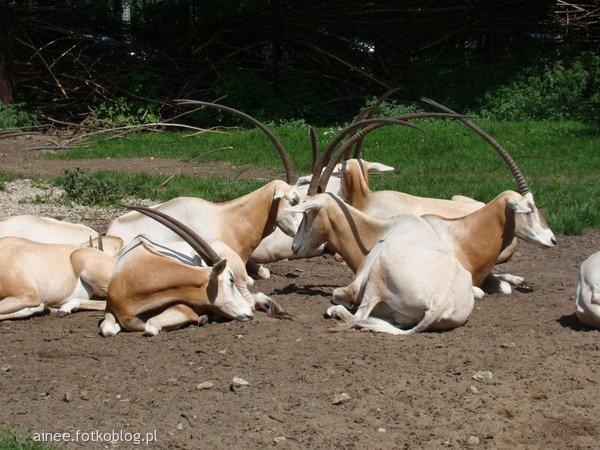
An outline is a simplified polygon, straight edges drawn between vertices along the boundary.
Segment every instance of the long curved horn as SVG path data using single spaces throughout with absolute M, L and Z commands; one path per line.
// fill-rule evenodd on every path
M 134 210 L 155 220 L 171 230 L 181 237 L 186 242 L 210 265 L 215 265 L 223 259 L 212 249 L 208 243 L 189 227 L 176 219 L 160 211 L 150 208 L 124 205 L 126 208 Z
M 379 110 L 384 102 L 391 96 L 401 89 L 397 87 L 386 92 L 381 96 L 379 98 L 376 103 L 375 103 L 369 107 L 364 109 L 359 113 L 355 119 L 355 122 L 365 119 L 372 118 L 375 112 Z M 352 152 L 349 147 L 344 155 L 344 159 L 348 159 L 351 153 L 353 154 L 353 158 L 360 158 L 362 155 L 362 151 L 364 144 L 364 138 L 357 141 Z
M 445 113 L 432 113 L 421 112 L 406 114 L 391 118 L 379 118 L 367 119 L 352 123 L 344 129 L 339 132 L 330 142 L 327 147 L 323 152 L 313 171 L 311 182 L 308 191 L 308 195 L 315 195 L 320 184 L 321 172 L 325 165 L 325 161 L 328 161 L 328 166 L 331 165 L 334 158 L 331 158 L 332 151 L 338 146 L 345 136 L 359 128 L 365 128 L 377 124 L 383 124 L 373 128 L 369 128 L 366 133 L 370 132 L 384 125 L 391 124 L 398 124 L 412 127 L 417 129 L 421 129 L 407 120 L 411 119 L 428 118 L 451 118 L 466 117 L 455 114 Z M 363 137 L 367 134 L 357 133 L 350 139 L 359 139 L 357 136 Z M 338 157 L 336 162 L 332 166 L 336 165 L 340 158 Z M 349 138 L 346 142 L 350 142 Z
M 468 118 L 456 118 L 461 122 L 474 131 L 494 148 L 507 164 L 517 183 L 519 192 L 522 196 L 532 191 L 531 190 L 521 171 L 506 149 L 505 149 L 491 136 Z M 428 98 L 422 98 L 421 101 L 442 111 L 456 114 L 454 111 Z
M 290 155 L 281 142 L 264 124 L 253 117 L 236 109 L 215 103 L 206 102 L 202 101 L 185 99 L 178 99 L 173 101 L 180 105 L 201 105 L 211 107 L 223 111 L 237 115 L 252 123 L 264 133 L 275 147 L 281 156 L 285 168 L 287 183 L 291 184 L 295 183 L 298 178 L 293 165 Z
M 318 146 L 316 137 L 314 129 L 311 125 L 308 128 L 308 134 L 310 138 L 311 144 L 312 159 L 311 164 L 311 170 L 314 170 L 314 168 L 317 162 L 318 154 Z

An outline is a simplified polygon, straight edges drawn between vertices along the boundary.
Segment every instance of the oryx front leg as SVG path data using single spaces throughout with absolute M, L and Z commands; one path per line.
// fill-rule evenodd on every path
M 104 320 L 101 322 L 100 326 L 101 332 L 104 337 L 114 336 L 121 331 L 121 327 L 114 315 L 110 312 L 106 312 Z
M 93 300 L 78 298 L 73 298 L 64 304 L 60 306 L 60 307 L 57 313 L 57 317 L 63 317 L 75 311 L 79 310 L 83 310 L 104 311 L 106 307 L 106 301 L 97 300 Z
M 161 313 L 153 317 L 146 322 L 144 332 L 144 336 L 156 336 L 162 329 L 168 331 L 184 327 L 184 326 L 201 323 L 200 317 L 207 317 L 205 316 L 198 316 L 198 314 L 188 306 L 179 304 L 165 310 Z

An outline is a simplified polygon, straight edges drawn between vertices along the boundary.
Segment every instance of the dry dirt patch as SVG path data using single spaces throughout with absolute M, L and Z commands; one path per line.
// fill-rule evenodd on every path
M 106 340 L 97 334 L 101 313 L 76 313 L 61 320 L 52 314 L 27 320 L 0 323 L 2 344 L 0 381 L 3 403 L 0 412 L 0 428 L 19 427 L 32 431 L 105 432 L 116 430 L 144 433 L 156 431 L 157 442 L 151 448 L 253 448 L 273 445 L 289 448 L 323 447 L 400 448 L 474 447 L 489 448 L 595 448 L 600 441 L 599 332 L 582 329 L 574 316 L 573 297 L 579 263 L 600 247 L 600 230 L 581 236 L 558 236 L 559 246 L 547 251 L 523 244 L 514 258 L 500 269 L 525 277 L 534 291 L 507 296 L 491 295 L 478 302 L 467 325 L 445 333 L 427 333 L 403 338 L 355 331 L 340 333 L 325 332 L 332 322 L 323 317 L 334 288 L 351 282 L 350 269 L 329 257 L 272 264 L 272 279 L 257 281 L 255 289 L 271 295 L 297 318 L 293 321 L 280 321 L 260 315 L 250 323 L 229 322 L 189 328 L 149 338 L 127 332 Z M 93 226 L 117 213 L 69 206 L 52 213 Z M 131 448 L 131 444 L 71 442 L 68 448 Z M 234 376 L 243 377 L 250 385 L 239 393 L 229 390 Z M 2 199 L 3 215 L 21 212 L 8 207 L 7 193 Z M 492 378 L 475 380 L 473 374 L 489 370 Z M 350 400 L 334 405 L 335 397 L 346 392 Z M 33 204 L 15 202 L 18 206 L 40 213 Z M 212 387 L 198 389 L 198 384 L 212 382 Z

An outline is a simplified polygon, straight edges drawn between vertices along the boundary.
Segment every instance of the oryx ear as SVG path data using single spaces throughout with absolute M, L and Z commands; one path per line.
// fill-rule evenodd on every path
M 336 175 L 344 171 L 346 163 L 345 162 L 337 163 L 332 172 L 332 175 Z
M 227 259 L 223 259 L 213 266 L 212 267 L 212 271 L 210 276 L 211 278 L 215 278 L 219 276 L 225 269 L 227 263 Z
M 275 189 L 273 197 L 275 199 L 279 199 L 284 197 L 285 195 L 284 189 L 278 188 L 276 189 Z
M 310 210 L 315 209 L 321 208 L 321 205 L 315 202 L 307 201 L 304 202 L 292 207 L 285 208 L 284 211 L 289 212 L 295 214 L 302 214 Z
M 513 211 L 518 214 L 531 213 L 532 209 L 527 205 L 527 200 L 523 200 L 520 202 L 518 202 L 514 200 L 509 200 L 509 204 Z
M 395 168 L 391 166 L 388 166 L 384 164 L 376 162 L 368 162 L 368 172 L 374 173 L 378 173 L 391 172 L 395 170 Z M 362 161 L 365 162 L 367 161 Z

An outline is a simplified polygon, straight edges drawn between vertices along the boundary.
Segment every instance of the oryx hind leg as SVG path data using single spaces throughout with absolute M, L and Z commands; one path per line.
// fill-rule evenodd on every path
M 191 308 L 185 305 L 180 304 L 168 308 L 158 315 L 153 317 L 146 322 L 144 332 L 144 336 L 155 336 L 162 330 L 174 330 L 189 325 L 203 323 L 207 322 L 204 319 L 198 320 L 202 318 L 206 318 L 206 316 L 200 316 Z
M 0 314 L 0 321 L 7 320 L 21 319 L 33 316 L 39 314 L 46 312 L 46 307 L 44 304 L 40 304 L 36 307 L 27 307 L 11 313 L 5 314 Z

